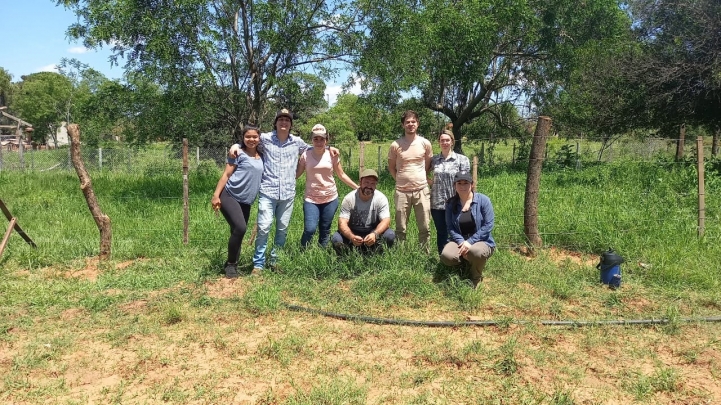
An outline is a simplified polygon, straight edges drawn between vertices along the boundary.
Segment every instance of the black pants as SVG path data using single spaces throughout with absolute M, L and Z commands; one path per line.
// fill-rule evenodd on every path
M 249 218 L 251 205 L 245 204 L 239 202 L 229 194 L 227 190 L 223 190 L 220 196 L 221 205 L 220 210 L 230 227 L 231 234 L 228 243 L 228 263 L 237 263 L 240 253 L 242 242 L 247 230 L 247 223 Z

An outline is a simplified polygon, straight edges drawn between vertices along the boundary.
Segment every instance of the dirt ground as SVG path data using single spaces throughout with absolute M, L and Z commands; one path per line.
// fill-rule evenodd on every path
M 681 324 L 676 331 L 663 326 L 552 327 L 535 324 L 440 328 L 378 325 L 352 322 L 286 310 L 260 316 L 223 307 L 223 311 L 203 310 L 180 316 L 177 321 L 157 326 L 158 306 L 144 299 L 122 304 L 114 320 L 95 320 L 87 310 L 76 308 L 63 311 L 57 319 L 38 319 L 32 326 L 11 328 L 0 342 L 0 368 L 5 386 L 0 401 L 14 404 L 37 403 L 191 403 L 195 404 L 352 403 L 384 404 L 539 403 L 612 404 L 640 403 L 661 404 L 721 404 L 721 353 L 718 323 Z M 233 300 L 243 295 L 251 281 L 243 278 L 233 280 L 219 279 L 205 283 L 206 294 L 213 299 Z M 91 262 L 83 269 L 69 273 L 67 277 L 97 278 L 97 267 Z M 479 319 L 493 308 L 480 308 Z M 354 396 L 354 389 L 365 394 Z

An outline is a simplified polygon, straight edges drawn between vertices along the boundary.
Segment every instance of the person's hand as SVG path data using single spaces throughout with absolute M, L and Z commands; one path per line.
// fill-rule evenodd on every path
M 466 259 L 469 249 L 470 251 L 471 245 L 469 242 L 465 241 L 459 245 L 459 256 L 460 256 Z
M 220 198 L 216 196 L 213 196 L 211 200 L 211 205 L 213 210 L 217 212 L 220 209 L 221 205 Z
M 340 150 L 334 147 L 329 147 L 330 156 L 334 158 L 340 155 Z
M 363 243 L 367 246 L 372 246 L 377 242 L 375 233 L 373 232 L 364 237 L 363 239 Z
M 354 246 L 358 247 L 362 245 L 364 243 L 364 239 L 363 238 L 359 236 L 354 234 L 351 238 L 351 242 L 352 242 Z
M 230 149 L 228 155 L 228 157 L 232 158 L 236 158 L 238 157 L 241 150 L 241 148 L 239 144 L 234 144 Z

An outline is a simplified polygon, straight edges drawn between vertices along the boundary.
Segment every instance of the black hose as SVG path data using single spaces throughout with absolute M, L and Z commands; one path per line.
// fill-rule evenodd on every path
M 571 326 L 575 327 L 588 326 L 615 325 L 641 325 L 664 324 L 673 322 L 667 318 L 653 319 L 609 320 L 598 320 L 594 321 L 580 320 L 562 320 L 558 321 L 550 320 L 533 321 L 515 320 L 504 320 L 500 321 L 490 320 L 468 321 L 425 321 L 387 318 L 381 318 L 359 315 L 337 313 L 288 304 L 284 304 L 289 310 L 299 312 L 304 312 L 342 320 L 361 322 L 383 325 L 417 326 L 434 327 L 452 327 L 475 326 L 491 326 L 506 325 L 510 323 L 517 324 L 531 324 L 535 323 L 547 326 Z M 676 322 L 690 323 L 699 322 L 721 322 L 721 316 L 713 317 L 691 318 L 679 318 Z

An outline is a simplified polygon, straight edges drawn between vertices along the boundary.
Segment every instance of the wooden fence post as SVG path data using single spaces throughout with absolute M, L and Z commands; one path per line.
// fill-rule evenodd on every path
M 719 137 L 721 134 L 721 127 L 717 127 L 712 139 L 711 155 L 715 158 L 718 154 L 719 148 Z
M 698 135 L 697 140 L 697 161 L 698 183 L 698 236 L 700 237 L 704 236 L 705 230 L 705 195 L 704 172 L 703 137 Z
M 478 168 L 478 157 L 474 155 L 473 160 L 473 167 L 472 178 L 475 188 L 476 192 L 478 189 L 478 183 L 477 178 L 478 178 L 477 174 Z
M 677 162 L 682 160 L 684 155 L 684 147 L 685 137 L 686 131 L 685 124 L 682 124 L 680 128 L 679 137 L 677 144 L 675 160 Z
M 551 127 L 551 118 L 546 116 L 539 116 L 534 134 L 530 153 L 525 194 L 524 209 L 524 232 L 527 239 L 532 247 L 541 247 L 543 243 L 538 231 L 538 198 L 543 161 L 546 148 L 546 139 Z
M 364 169 L 364 159 L 365 153 L 364 155 L 365 149 L 365 142 L 360 142 L 359 162 L 359 173 L 361 173 Z
M 382 171 L 382 168 L 381 163 L 382 165 L 381 156 L 381 147 L 379 144 L 378 149 L 378 166 L 377 173 L 380 175 Z
M 100 245 L 99 260 L 107 260 L 110 258 L 111 250 L 112 234 L 111 221 L 109 217 L 101 211 L 96 196 L 92 187 L 91 179 L 85 168 L 80 151 L 80 133 L 77 124 L 70 124 L 67 128 L 71 141 L 70 153 L 72 162 L 80 181 L 80 187 L 85 197 L 86 202 L 99 229 L 101 238 Z
M 1 256 L 8 242 L 12 230 L 15 230 L 32 248 L 37 248 L 36 244 L 35 244 L 21 228 L 17 223 L 17 219 L 11 215 L 10 211 L 7 208 L 2 200 L 0 200 L 0 211 L 2 211 L 7 219 L 10 221 L 9 225 L 0 245 L 0 256 Z
M 189 217 L 189 203 L 188 198 L 189 198 L 188 175 L 188 168 L 189 164 L 188 159 L 188 142 L 187 138 L 183 138 L 183 207 L 183 243 L 188 245 L 189 237 L 188 239 Z

